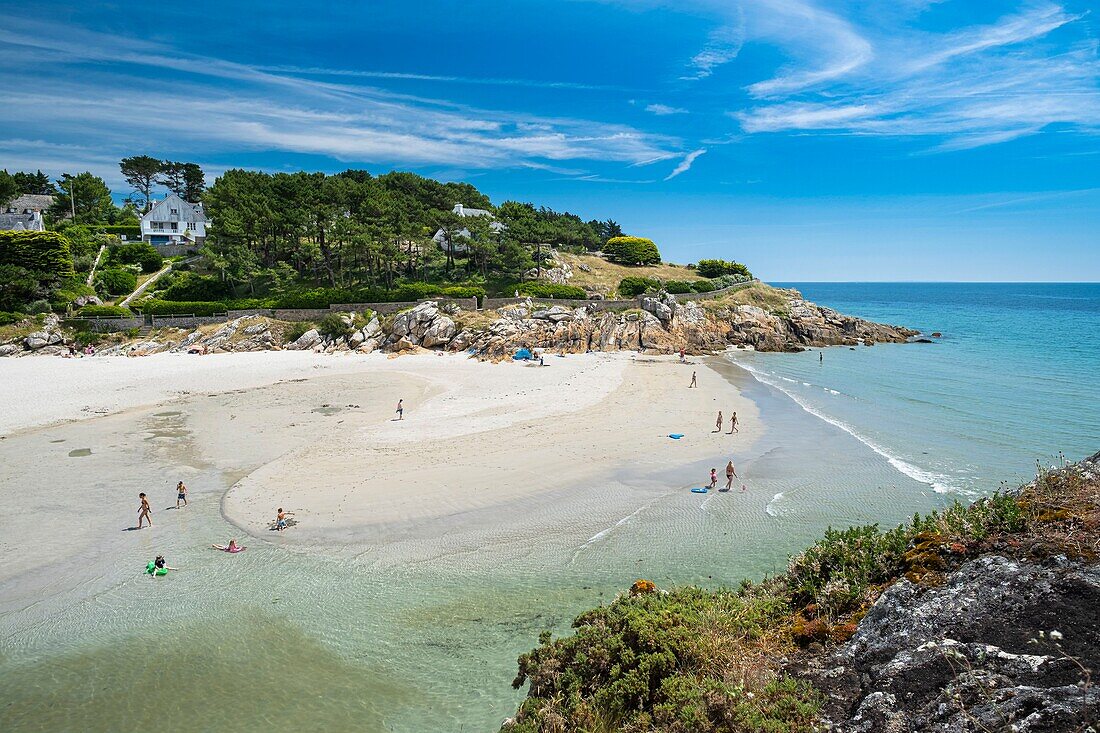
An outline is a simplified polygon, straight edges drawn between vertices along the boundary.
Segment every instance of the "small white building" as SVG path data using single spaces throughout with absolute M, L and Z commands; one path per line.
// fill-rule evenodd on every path
M 462 218 L 471 217 L 493 216 L 492 212 L 484 209 L 468 208 L 457 202 L 451 212 Z M 457 239 L 469 239 L 471 235 L 468 229 L 463 228 L 456 233 L 456 240 L 451 243 L 452 251 L 456 254 L 465 254 L 467 247 Z M 432 238 L 442 250 L 447 251 L 446 235 L 443 229 L 439 229 Z M 506 229 L 503 223 L 493 220 L 488 227 L 495 233 Z
M 174 193 L 170 193 L 162 200 L 156 203 L 141 219 L 141 228 L 142 240 L 156 246 L 201 246 L 205 240 L 208 221 L 201 204 L 191 204 Z

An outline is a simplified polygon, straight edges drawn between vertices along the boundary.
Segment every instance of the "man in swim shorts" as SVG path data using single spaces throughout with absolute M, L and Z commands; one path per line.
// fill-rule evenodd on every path
M 183 481 L 179 481 L 177 485 L 177 505 L 176 503 L 177 510 L 180 506 L 180 501 L 183 501 L 185 507 L 188 503 L 187 496 L 187 489 Z
M 147 520 L 150 527 L 152 526 L 151 515 L 151 508 L 145 493 L 141 492 L 139 496 L 141 503 L 139 510 L 139 522 L 138 529 L 141 529 L 143 525 L 143 520 Z
M 397 404 L 396 413 L 398 416 L 397 420 L 403 420 L 403 399 L 399 399 L 399 401 Z

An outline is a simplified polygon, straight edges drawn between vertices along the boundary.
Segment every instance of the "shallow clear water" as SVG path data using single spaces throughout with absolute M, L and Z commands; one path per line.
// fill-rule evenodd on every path
M 786 560 L 829 526 L 865 522 L 892 523 L 955 498 L 935 491 L 932 483 L 981 492 L 1028 470 L 1032 459 L 1059 449 L 1081 453 L 1098 447 L 1081 435 L 1097 425 L 1083 380 L 1096 369 L 1071 362 L 1030 399 L 1031 430 L 1005 429 L 1007 417 L 981 404 L 1000 396 L 1002 379 L 978 356 L 990 347 L 949 308 L 884 303 L 838 302 L 807 287 L 807 294 L 846 311 L 945 332 L 943 344 L 829 350 L 821 366 L 814 354 L 730 355 L 763 374 L 761 382 L 719 357 L 711 363 L 758 405 L 764 432 L 751 445 L 729 442 L 747 491 L 699 496 L 685 490 L 714 463 L 674 466 L 651 476 L 612 476 L 517 507 L 507 525 L 486 529 L 479 517 L 461 517 L 447 532 L 479 531 L 486 539 L 475 551 L 444 553 L 422 562 L 390 563 L 375 548 L 350 545 L 309 552 L 282 545 L 277 537 L 247 540 L 250 549 L 232 558 L 207 547 L 237 533 L 220 515 L 220 496 L 241 474 L 218 465 L 194 445 L 197 414 L 221 399 L 182 401 L 170 411 L 152 409 L 22 434 L 0 441 L 0 484 L 21 487 L 80 486 L 72 498 L 94 508 L 141 487 L 165 485 L 164 465 L 189 469 L 192 506 L 179 512 L 159 507 L 157 533 L 112 532 L 87 538 L 74 532 L 77 560 L 0 585 L 0 731 L 107 731 L 171 730 L 492 731 L 512 712 L 524 692 L 510 689 L 517 655 L 531 647 L 544 628 L 565 634 L 576 613 L 611 598 L 641 576 L 661 584 L 722 585 L 783 570 Z M 163 552 L 184 568 L 159 581 L 139 573 L 152 552 Z M 110 463 L 128 465 L 126 486 L 96 479 Z M 1052 317 L 1046 323 L 1048 348 L 1063 348 L 1054 332 L 1067 322 Z M 820 419 L 789 398 L 784 389 L 831 421 Z M 69 496 L 39 502 L 45 513 Z M 1093 322 L 1095 311 L 1085 311 L 1077 327 Z M 69 458 L 70 450 L 91 447 L 91 454 Z M 1076 429 L 1060 424 L 1072 414 Z M 15 591 L 36 588 L 33 598 Z
M 809 410 L 843 427 L 886 456 L 901 470 L 941 491 L 974 494 L 1000 481 L 1017 482 L 1034 474 L 1036 460 L 1049 464 L 1059 452 L 1075 460 L 1100 450 L 1100 284 L 922 283 L 776 283 L 801 290 L 806 298 L 857 316 L 943 334 L 934 344 L 878 345 L 871 348 L 827 349 L 821 361 L 817 350 L 793 354 L 736 354 L 733 360 L 796 399 Z

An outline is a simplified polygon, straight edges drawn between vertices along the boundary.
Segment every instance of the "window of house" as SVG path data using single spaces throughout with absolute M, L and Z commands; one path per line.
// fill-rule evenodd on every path
M 175 222 L 171 222 L 170 226 L 173 231 L 176 231 L 178 228 L 178 224 Z
M 178 215 L 179 212 L 178 209 L 170 209 L 171 216 L 172 215 Z

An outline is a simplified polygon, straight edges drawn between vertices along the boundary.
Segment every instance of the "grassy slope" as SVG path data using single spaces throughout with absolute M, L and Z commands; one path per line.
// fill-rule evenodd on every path
M 629 594 L 577 617 L 574 635 L 555 640 L 544 632 L 536 649 L 520 657 L 515 687 L 530 683 L 529 693 L 514 721 L 503 726 L 510 733 L 546 733 L 564 731 L 690 732 L 747 731 L 813 731 L 821 693 L 782 672 L 781 659 L 810 644 L 834 645 L 848 639 L 867 610 L 884 589 L 903 576 L 914 582 L 933 584 L 966 560 L 991 550 L 1042 558 L 1062 554 L 1096 560 L 1100 553 L 1100 480 L 1083 478 L 1075 465 L 1061 470 L 1041 473 L 1034 483 L 1013 494 L 998 494 L 966 507 L 958 505 L 883 532 L 877 525 L 828 531 L 824 538 L 791 560 L 787 573 L 759 584 L 744 582 L 739 590 L 707 591 L 691 587 L 655 592 L 647 581 L 638 581 Z
M 607 293 L 614 293 L 622 279 L 626 277 L 646 277 L 659 279 L 663 281 L 671 280 L 688 281 L 703 279 L 698 273 L 682 265 L 664 263 L 654 266 L 628 267 L 612 263 L 594 255 L 580 255 L 561 253 L 559 257 L 572 266 L 574 273 L 568 284 Z M 582 271 L 579 266 L 583 263 L 590 268 L 590 272 Z

